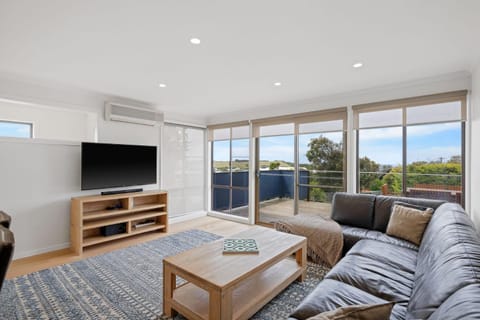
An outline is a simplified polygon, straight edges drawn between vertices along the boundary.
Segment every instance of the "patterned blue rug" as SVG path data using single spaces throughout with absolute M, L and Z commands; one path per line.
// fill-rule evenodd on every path
M 162 238 L 80 261 L 56 267 L 8 280 L 4 283 L 0 296 L 0 319 L 139 319 L 162 319 L 162 259 L 220 238 L 219 236 L 199 230 L 190 230 Z M 323 278 L 328 269 L 324 267 L 309 263 L 307 273 L 307 279 L 302 283 L 295 282 L 256 314 L 252 319 L 285 319 L 299 303 Z

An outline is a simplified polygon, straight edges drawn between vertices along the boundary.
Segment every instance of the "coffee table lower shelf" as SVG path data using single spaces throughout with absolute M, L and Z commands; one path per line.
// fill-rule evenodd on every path
M 253 275 L 248 279 L 242 282 L 233 290 L 232 299 L 232 319 L 248 319 L 265 305 L 296 279 L 301 277 L 305 269 L 298 264 L 296 260 L 292 258 L 285 258 L 262 272 L 257 273 Z M 209 292 L 196 286 L 192 283 L 188 282 L 174 290 L 171 303 L 173 308 L 190 319 L 209 319 Z

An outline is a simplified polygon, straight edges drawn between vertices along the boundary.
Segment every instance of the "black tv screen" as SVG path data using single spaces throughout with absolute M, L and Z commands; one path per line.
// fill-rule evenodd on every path
M 151 146 L 95 143 L 89 143 L 83 142 L 81 146 L 81 189 L 86 190 L 152 184 L 157 184 L 157 146 Z

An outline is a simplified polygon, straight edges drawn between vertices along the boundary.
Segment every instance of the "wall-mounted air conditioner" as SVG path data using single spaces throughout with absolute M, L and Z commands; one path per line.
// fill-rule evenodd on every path
M 153 126 L 163 122 L 164 117 L 162 112 L 135 107 L 113 102 L 105 102 L 105 119 L 108 121 L 116 121 L 132 123 Z

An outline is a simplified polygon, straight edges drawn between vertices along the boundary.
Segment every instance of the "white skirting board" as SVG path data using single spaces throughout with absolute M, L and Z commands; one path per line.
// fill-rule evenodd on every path
M 70 248 L 70 242 L 63 243 L 33 250 L 29 250 L 18 252 L 15 257 L 15 260 L 18 259 L 46 253 L 63 249 Z M 207 211 L 198 211 L 184 214 L 174 217 L 169 218 L 169 224 L 173 224 L 194 219 L 197 218 L 207 216 Z
M 50 252 L 68 248 L 70 247 L 70 242 L 66 242 L 68 243 L 64 243 L 50 246 L 49 247 L 41 248 L 33 250 L 22 251 L 15 255 L 15 260 L 28 257 L 42 254 Z
M 210 216 L 217 218 L 228 220 L 240 223 L 248 224 L 252 224 L 249 220 L 248 218 L 239 217 L 227 214 L 223 214 L 223 213 L 209 211 L 207 215 Z
M 169 224 L 173 224 L 198 218 L 202 217 L 207 216 L 207 212 L 205 211 L 193 211 L 195 212 L 191 212 L 179 215 L 173 217 L 169 217 Z

